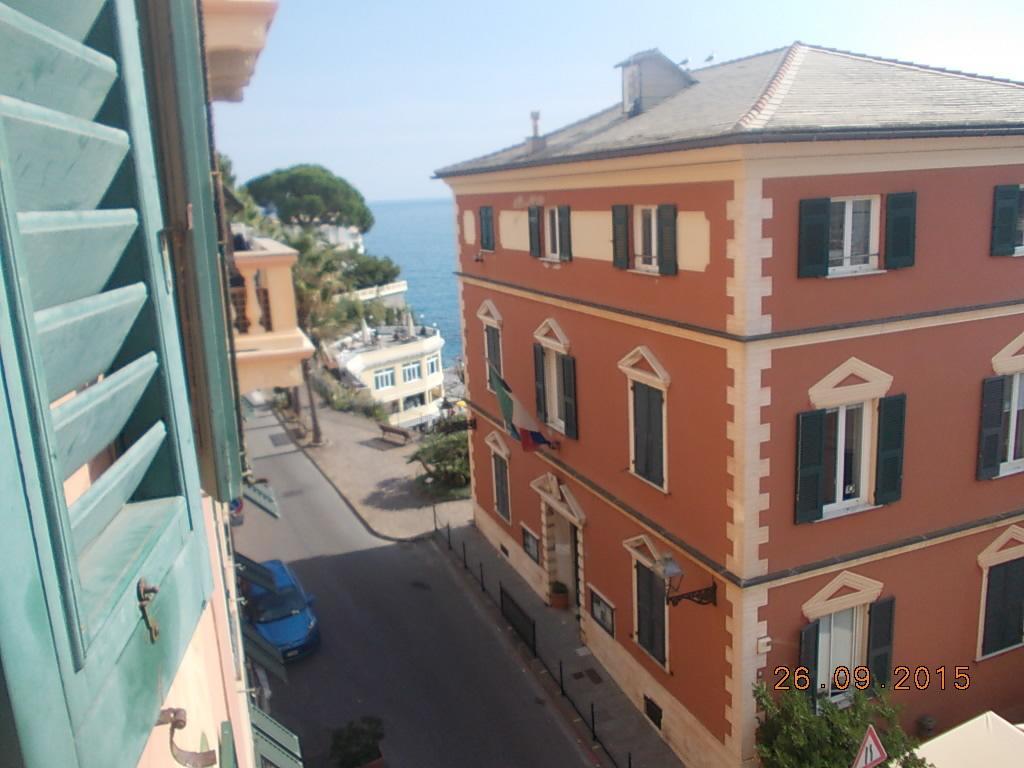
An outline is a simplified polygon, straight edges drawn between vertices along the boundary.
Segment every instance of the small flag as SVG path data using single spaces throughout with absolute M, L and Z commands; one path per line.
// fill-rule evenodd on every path
M 542 445 L 553 445 L 542 434 L 540 425 L 532 415 L 512 393 L 510 387 L 501 377 L 493 366 L 489 366 L 489 375 L 491 388 L 495 391 L 507 430 L 512 437 L 520 442 L 522 447 L 526 451 L 534 451 Z

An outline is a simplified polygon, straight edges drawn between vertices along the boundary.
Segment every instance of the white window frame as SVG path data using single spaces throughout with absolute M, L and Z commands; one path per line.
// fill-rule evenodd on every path
M 521 534 L 520 539 L 523 550 L 531 562 L 541 566 L 543 549 L 541 539 L 536 533 L 525 524 L 521 522 Z M 537 556 L 535 559 L 525 544 L 526 538 L 525 533 L 536 542 L 536 548 Z
M 544 347 L 544 371 L 546 424 L 561 433 L 565 434 L 565 425 L 564 418 L 559 418 L 557 414 L 560 404 L 564 407 L 564 379 L 559 356 L 569 354 L 570 344 L 569 339 L 555 319 L 548 318 L 534 331 L 534 340 Z M 559 397 L 560 388 L 563 396 Z
M 484 371 L 485 389 L 493 394 L 495 390 L 491 387 L 489 373 L 490 363 L 486 327 L 497 328 L 499 353 L 504 361 L 503 336 L 502 330 L 503 320 L 501 314 L 490 299 L 486 299 L 477 310 L 477 316 L 483 326 L 482 336 L 485 366 Z
M 395 367 L 391 367 L 378 369 L 374 371 L 374 390 L 379 391 L 395 387 Z M 379 383 L 385 379 L 389 379 L 389 383 Z
M 512 519 L 511 479 L 510 460 L 510 450 L 501 435 L 492 430 L 485 439 L 485 443 L 491 451 L 490 462 L 492 478 L 492 509 L 496 517 L 507 525 L 511 527 Z M 499 512 L 500 508 L 498 502 L 495 464 L 494 459 L 495 454 L 499 456 L 506 462 L 507 502 L 509 514 L 508 519 Z
M 822 520 L 841 516 L 853 510 L 859 510 L 872 503 L 873 491 L 869 484 L 872 474 L 871 446 L 876 442 L 877 400 L 872 400 L 838 405 L 827 409 L 826 412 L 838 412 L 837 424 L 834 489 L 836 501 L 823 507 Z M 857 498 L 843 499 L 843 479 L 842 466 L 846 433 L 846 410 L 858 406 L 862 407 L 861 428 L 861 446 L 860 465 L 858 469 L 860 494 Z
M 543 225 L 545 245 L 543 259 L 551 261 L 560 261 L 562 244 L 559 237 L 561 213 L 557 206 L 548 206 L 543 209 L 544 213 L 544 218 Z
M 1024 200 L 1021 199 L 1021 194 L 1024 193 L 1024 185 L 1020 185 L 1018 188 L 1018 204 L 1017 227 L 1018 231 L 1022 228 L 1024 228 Z M 1024 256 L 1024 245 L 1019 246 L 1015 246 L 1013 256 L 1016 257 Z
M 652 205 L 634 206 L 634 223 L 633 230 L 634 234 L 633 253 L 631 267 L 632 271 L 659 274 L 658 251 L 657 205 Z M 650 212 L 651 220 L 651 264 L 644 264 L 642 251 L 643 243 L 643 215 L 645 211 Z
M 639 562 L 658 575 L 657 561 L 661 559 L 660 554 L 649 537 L 645 535 L 640 535 L 622 542 L 631 558 L 630 569 L 632 586 L 631 591 L 632 616 L 633 622 L 631 637 L 636 647 L 640 649 L 653 663 L 671 674 L 670 661 L 670 618 L 669 605 L 666 599 L 664 607 L 664 642 L 665 658 L 664 663 L 660 661 L 644 647 L 639 643 L 639 604 L 637 592 L 636 563 Z M 669 585 L 666 579 L 665 590 L 667 596 L 669 589 Z
M 669 438 L 667 414 L 668 410 L 668 388 L 672 380 L 666 370 L 647 346 L 639 346 L 619 361 L 618 368 L 626 375 L 627 385 L 629 463 L 629 474 L 667 495 L 669 491 Z M 662 457 L 663 483 L 659 486 L 636 472 L 635 418 L 634 413 L 634 381 L 662 390 Z M 636 366 L 642 360 L 650 370 Z
M 1003 375 L 1010 382 L 1010 417 L 1006 437 L 1006 444 L 1008 460 L 999 464 L 999 476 L 1013 474 L 1024 470 L 1024 456 L 1019 459 L 1013 459 L 1018 421 L 1018 412 L 1016 405 L 1021 389 L 1024 385 L 1024 373 L 1012 373 Z
M 427 360 L 427 375 L 429 376 L 437 374 L 441 371 L 440 355 L 436 354 L 431 356 Z
M 836 611 L 819 617 L 818 641 L 817 678 L 814 684 L 816 693 L 824 691 L 833 704 L 842 705 L 851 702 L 855 688 L 852 684 L 847 690 L 833 693 L 831 684 L 834 673 L 830 647 L 829 662 L 826 666 L 821 664 L 822 644 L 822 633 L 826 618 L 830 624 L 830 638 L 832 624 L 836 615 L 845 611 L 851 611 L 853 616 L 852 641 L 852 657 L 849 664 L 839 664 L 834 666 L 847 666 L 850 671 L 851 678 L 855 667 L 867 665 L 867 632 L 868 628 L 867 605 L 858 605 Z
M 588 604 L 584 606 L 593 621 L 613 638 L 615 637 L 615 618 L 616 608 L 613 602 L 608 599 L 603 593 L 596 589 L 593 585 L 588 583 L 586 586 L 592 596 Z M 593 596 L 595 596 L 601 601 L 606 604 L 612 613 L 611 629 L 607 627 L 598 620 L 594 614 L 593 609 Z
M 403 383 L 409 383 L 422 380 L 423 376 L 422 369 L 422 361 L 418 360 L 402 364 L 402 375 Z M 409 374 L 415 370 L 415 375 L 411 376 Z
M 857 195 L 830 198 L 830 204 L 843 202 L 845 206 L 844 215 L 844 232 L 843 265 L 835 267 L 829 265 L 827 276 L 840 276 L 879 271 L 879 254 L 881 195 Z M 853 202 L 866 200 L 871 203 L 869 234 L 869 250 L 867 263 L 855 265 L 849 263 L 852 257 L 853 213 Z M 831 261 L 831 249 L 829 249 L 829 261 Z

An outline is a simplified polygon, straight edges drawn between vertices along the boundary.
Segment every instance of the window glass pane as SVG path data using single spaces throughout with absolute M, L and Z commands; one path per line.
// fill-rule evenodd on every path
M 817 668 L 817 691 L 823 690 L 822 686 L 830 686 L 831 672 L 831 648 L 832 626 L 832 615 L 820 617 L 819 623 L 819 634 Z
M 845 432 L 843 466 L 843 499 L 859 498 L 860 494 L 860 475 L 861 461 L 863 406 L 845 407 Z
M 854 610 L 852 608 L 832 614 L 830 665 L 828 669 L 829 681 L 829 688 L 834 678 L 834 671 L 837 666 L 844 666 L 852 672 L 854 655 Z M 842 692 L 832 688 L 831 693 L 835 695 Z
M 871 200 L 855 200 L 853 202 L 850 264 L 867 264 L 870 247 Z
M 1017 374 L 1013 377 L 1016 394 L 1016 425 L 1014 438 L 1013 455 L 1014 460 L 1024 458 L 1024 386 L 1021 386 L 1023 378 L 1021 374 Z
M 1015 244 L 1018 248 L 1024 246 L 1024 188 L 1019 192 L 1018 211 L 1018 218 Z
M 548 235 L 551 253 L 556 255 L 559 251 L 558 244 L 558 239 L 559 233 L 557 223 L 557 210 L 553 208 L 548 210 Z
M 831 202 L 830 215 L 829 267 L 843 266 L 845 230 L 845 210 L 846 202 Z
M 823 463 L 824 486 L 823 503 L 828 504 L 836 502 L 836 471 L 838 459 L 837 453 L 838 427 L 839 411 L 834 409 L 827 412 L 825 418 L 825 433 Z
M 1005 462 L 1009 460 L 1009 454 L 1012 435 L 1010 433 L 1011 408 L 1013 389 L 1013 383 L 1016 376 L 1007 376 L 1005 380 L 1003 391 L 1002 424 L 1002 435 L 1004 436 L 1000 451 L 1000 461 Z
M 556 384 L 556 410 L 557 416 L 560 421 L 564 421 L 565 415 L 564 384 L 563 369 L 561 355 L 553 355 L 554 359 L 555 376 Z
M 653 218 L 651 209 L 641 209 L 641 227 L 642 237 L 641 250 L 642 260 L 644 264 L 651 264 L 653 260 Z

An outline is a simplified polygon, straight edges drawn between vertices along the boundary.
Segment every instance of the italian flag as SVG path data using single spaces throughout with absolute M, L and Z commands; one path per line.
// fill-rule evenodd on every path
M 497 372 L 493 366 L 489 366 L 490 387 L 495 391 L 507 430 L 512 437 L 520 442 L 524 451 L 534 451 L 538 448 L 545 445 L 550 446 L 551 442 L 545 438 L 541 431 L 540 424 L 518 399 L 513 395 L 509 386 Z

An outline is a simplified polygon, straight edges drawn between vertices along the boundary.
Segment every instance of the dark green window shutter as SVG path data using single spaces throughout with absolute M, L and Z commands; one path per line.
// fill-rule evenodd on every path
M 502 374 L 502 366 L 500 340 L 500 330 L 493 326 L 485 326 L 485 332 L 486 352 L 488 364 L 493 367 L 500 377 Z M 490 381 L 490 371 L 488 371 L 488 381 Z
M 493 210 L 491 206 L 482 206 L 479 210 L 480 233 L 481 250 L 494 251 L 494 243 Z
M 629 233 L 630 205 L 612 205 L 613 240 L 613 267 L 620 269 L 629 269 Z
M 657 257 L 659 273 L 663 275 L 674 275 L 678 273 L 677 256 L 677 239 L 676 234 L 677 210 L 676 205 L 658 205 L 657 212 L 657 228 L 658 232 L 657 247 Z
M 647 441 L 649 414 L 648 395 L 650 388 L 638 382 L 631 382 L 633 397 L 633 471 L 644 478 L 649 471 L 649 446 Z
M 663 452 L 663 394 L 662 390 L 637 382 L 633 382 L 634 405 L 634 472 L 661 487 L 664 483 Z
M 819 633 L 820 621 L 814 620 L 805 625 L 800 631 L 799 646 L 799 658 L 798 665 L 807 668 L 810 682 L 806 692 L 811 699 L 815 700 L 819 689 L 817 680 Z
M 220 738 L 218 768 L 237 768 L 237 764 L 232 723 L 228 720 L 222 722 Z
M 578 440 L 578 423 L 576 389 L 575 358 L 567 355 L 560 355 L 559 360 L 563 378 L 565 436 Z
M 529 206 L 528 211 L 529 247 L 531 256 L 538 258 L 542 256 L 542 233 L 541 229 L 542 213 L 542 208 L 538 206 Z
M 1017 229 L 1020 213 L 1020 189 L 1018 185 L 1003 185 L 995 187 L 991 243 L 991 256 L 1012 256 L 1015 250 Z
M 987 378 L 983 381 L 977 471 L 977 479 L 990 479 L 998 476 L 1003 443 L 1007 439 L 1004 431 L 1002 413 L 1006 382 L 1005 376 Z
M 887 504 L 901 499 L 905 428 L 906 394 L 882 398 L 879 403 L 879 419 L 877 445 L 877 464 L 875 498 L 876 504 Z
M 547 419 L 546 400 L 545 369 L 545 351 L 544 346 L 538 343 L 534 343 L 533 348 L 535 383 L 535 389 L 537 416 L 540 422 L 546 423 Z
M 800 200 L 799 208 L 798 277 L 816 277 L 827 276 L 828 266 L 831 200 L 826 198 Z
M 563 261 L 568 261 L 572 259 L 570 206 L 559 206 L 558 211 L 559 259 Z
M 990 567 L 988 571 L 984 624 L 983 629 L 982 654 L 987 655 L 1024 642 L 1024 579 L 1024 557 Z
M 635 566 L 637 589 L 637 642 L 662 664 L 665 659 L 665 589 L 664 580 L 658 577 L 654 571 L 638 561 Z
M 873 602 L 869 608 L 869 621 L 867 659 L 867 665 L 871 674 L 871 680 L 874 687 L 888 687 L 892 670 L 894 611 L 895 598 L 891 597 Z
M 819 520 L 823 517 L 824 490 L 825 410 L 817 410 L 798 414 L 797 472 L 795 522 L 799 524 Z
M 496 509 L 499 515 L 507 521 L 510 520 L 508 473 L 508 465 L 505 458 L 496 453 L 492 453 L 492 458 L 494 470 Z
M 913 266 L 915 258 L 916 220 L 916 192 L 889 194 L 886 199 L 886 231 L 884 265 L 886 269 L 897 269 Z

